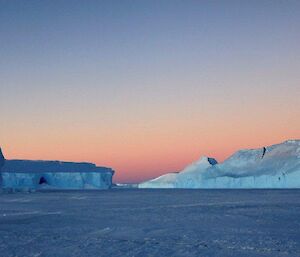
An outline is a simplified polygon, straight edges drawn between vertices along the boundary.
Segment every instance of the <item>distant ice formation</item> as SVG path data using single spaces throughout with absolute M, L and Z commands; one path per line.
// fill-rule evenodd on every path
M 90 163 L 79 163 L 55 161 L 41 161 L 19 160 L 6 160 L 4 164 L 4 158 L 0 150 L 0 184 L 2 178 L 2 188 L 21 190 L 45 188 L 70 189 L 106 189 L 112 187 L 112 179 L 114 172 L 111 168 L 102 167 L 98 167 L 94 164 Z
M 213 158 L 205 157 L 188 166 L 179 173 L 169 173 L 148 181 L 139 184 L 139 188 L 300 188 L 300 140 L 289 140 L 282 143 L 257 149 L 243 150 L 238 151 L 222 163 L 218 164 Z
M 2 152 L 1 147 L 0 149 L 0 190 L 1 192 L 2 184 L 2 178 L 1 173 L 2 167 L 3 167 L 5 163 L 5 159 Z

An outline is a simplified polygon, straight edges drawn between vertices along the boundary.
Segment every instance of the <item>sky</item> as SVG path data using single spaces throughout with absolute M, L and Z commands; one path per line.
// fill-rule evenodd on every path
M 24 159 L 86 161 L 113 168 L 116 172 L 114 182 L 139 182 L 172 171 L 178 171 L 205 154 L 222 161 L 240 148 L 256 148 L 300 137 L 300 1 L 229 1 L 180 1 L 174 0 L 154 1 L 110 1 L 0 0 L 0 144 L 7 159 Z

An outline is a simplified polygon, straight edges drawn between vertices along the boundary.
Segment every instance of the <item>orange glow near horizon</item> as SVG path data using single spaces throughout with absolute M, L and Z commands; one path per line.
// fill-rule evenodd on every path
M 7 159 L 57 160 L 74 161 L 84 161 L 96 163 L 97 165 L 111 167 L 116 171 L 114 178 L 114 182 L 124 183 L 129 182 L 130 183 L 138 182 L 159 176 L 168 172 L 179 171 L 192 162 L 197 160 L 203 155 L 215 158 L 219 163 L 227 158 L 237 150 L 247 148 L 256 148 L 281 142 L 290 139 L 300 138 L 298 131 L 290 131 L 289 136 L 271 135 L 260 135 L 264 138 L 257 138 L 253 135 L 249 135 L 247 139 L 243 139 L 238 135 L 229 135 L 224 137 L 222 141 L 218 136 L 205 137 L 205 139 L 189 137 L 176 139 L 176 137 L 161 138 L 160 141 L 155 141 L 150 138 L 146 141 L 145 137 L 135 141 L 125 140 L 117 146 L 117 142 L 98 144 L 93 144 L 83 139 L 75 141 L 69 140 L 65 141 L 45 139 L 41 141 L 31 142 L 29 138 L 12 142 L 6 142 L 2 145 L 4 154 Z

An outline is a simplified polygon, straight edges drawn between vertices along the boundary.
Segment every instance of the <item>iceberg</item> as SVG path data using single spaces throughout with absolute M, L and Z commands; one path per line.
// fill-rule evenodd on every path
M 97 167 L 95 164 L 82 162 L 83 163 L 55 161 L 42 161 L 20 160 L 6 160 L 4 164 L 4 158 L 1 151 L 0 158 L 0 168 L 2 166 L 0 176 L 0 183 L 2 179 L 2 188 L 6 189 L 21 190 L 32 190 L 44 188 L 69 189 L 107 189 L 112 187 L 112 179 L 114 172 L 111 168 L 103 167 Z
M 238 151 L 231 156 L 222 163 L 218 164 L 216 160 L 205 156 L 188 166 L 180 172 L 176 173 L 169 173 L 148 181 L 139 184 L 138 188 L 221 188 L 300 188 L 300 140 L 289 140 L 282 143 L 257 149 L 250 149 Z
M 0 147 L 0 190 L 1 192 L 2 185 L 2 181 L 1 170 L 5 163 L 5 159 L 2 152 L 2 150 Z

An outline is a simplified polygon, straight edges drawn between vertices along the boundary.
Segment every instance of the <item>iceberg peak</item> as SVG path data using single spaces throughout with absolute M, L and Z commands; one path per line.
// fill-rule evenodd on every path
M 206 169 L 211 167 L 217 164 L 218 162 L 213 158 L 205 156 L 202 156 L 200 159 L 193 163 L 189 165 L 181 171 L 182 173 L 193 172 L 200 172 L 206 170 Z
M 199 160 L 194 163 L 194 164 L 201 165 L 199 164 L 204 164 L 215 165 L 219 163 L 214 159 L 214 158 L 206 156 L 202 156 Z
M 207 158 L 208 162 L 212 165 L 214 165 L 218 164 L 217 160 L 213 158 L 209 157 Z

